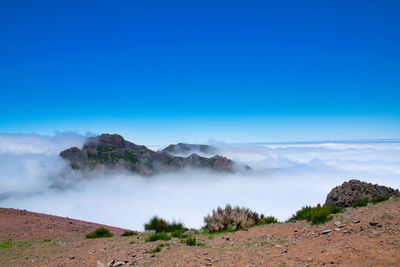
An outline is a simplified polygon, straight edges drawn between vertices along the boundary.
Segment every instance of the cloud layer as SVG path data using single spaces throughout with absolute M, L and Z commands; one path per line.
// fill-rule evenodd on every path
M 64 161 L 57 156 L 61 150 L 73 146 L 81 146 L 87 137 L 69 133 L 51 137 L 34 135 L 0 135 L 0 206 L 24 209 L 86 220 L 139 230 L 143 230 L 143 224 L 153 215 L 158 215 L 168 219 L 182 220 L 188 227 L 202 227 L 204 217 L 214 208 L 228 203 L 242 205 L 267 215 L 274 215 L 283 221 L 303 205 L 323 203 L 327 194 L 331 188 L 353 178 L 400 188 L 400 141 L 362 142 L 342 142 L 287 144 L 226 144 L 213 142 L 218 148 L 221 154 L 252 167 L 253 173 L 225 174 L 190 170 L 151 177 L 142 177 L 124 172 L 112 173 L 94 172 L 85 177 L 69 169 Z

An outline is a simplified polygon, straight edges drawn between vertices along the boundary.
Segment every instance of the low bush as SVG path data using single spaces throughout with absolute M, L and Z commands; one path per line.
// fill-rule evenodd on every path
M 194 237 L 188 237 L 185 241 L 186 245 L 191 246 L 195 246 L 196 244 L 196 238 Z
M 208 231 L 210 233 L 218 232 L 228 230 L 236 231 L 242 229 L 250 227 L 256 225 L 259 221 L 259 215 L 249 209 L 242 207 L 236 206 L 233 208 L 229 204 L 223 209 L 219 207 L 215 210 L 213 210 L 211 215 L 204 217 L 205 227 Z
M 359 199 L 353 203 L 352 207 L 354 208 L 367 206 L 370 201 L 369 198 L 365 198 L 363 199 Z
M 388 197 L 377 197 L 375 198 L 374 198 L 370 201 L 374 204 L 384 201 L 386 201 L 390 198 Z
M 184 235 L 184 232 L 187 232 L 183 230 L 176 230 L 171 233 L 171 237 L 181 238 L 185 238 L 188 236 Z
M 159 233 L 160 232 L 166 232 L 183 231 L 183 232 L 187 230 L 188 229 L 184 227 L 183 223 L 172 221 L 174 222 L 169 222 L 157 216 L 155 216 L 150 219 L 149 223 L 145 224 L 145 230 L 153 230 Z
M 149 250 L 146 251 L 147 254 L 151 254 L 156 253 L 161 251 L 163 247 L 168 246 L 170 245 L 168 244 L 160 244 L 156 246 L 156 248 Z
M 4 248 L 17 247 L 21 247 L 30 246 L 31 244 L 30 242 L 26 241 L 3 241 L 5 242 L 0 242 L 0 249 Z
M 368 205 L 368 203 L 371 203 L 376 204 L 380 202 L 385 201 L 389 199 L 388 197 L 379 196 L 372 199 L 367 198 L 361 199 L 356 200 L 352 206 L 354 208 L 360 207 L 364 207 Z
M 278 223 L 277 217 L 276 219 L 274 216 L 270 216 L 264 217 L 264 216 L 262 213 L 260 216 L 260 221 L 259 219 L 258 225 L 270 224 L 277 223 Z
M 101 228 L 98 228 L 92 232 L 88 234 L 86 234 L 86 238 L 88 239 L 99 238 L 103 238 L 112 237 L 113 235 L 109 230 L 103 227 L 99 227 Z
M 204 244 L 199 242 L 198 243 L 195 237 L 188 236 L 190 237 L 188 237 L 184 240 L 181 241 L 181 243 L 183 243 L 189 246 L 204 246 Z
M 127 230 L 127 231 L 124 232 L 120 235 L 123 236 L 133 236 L 138 234 L 136 232 Z
M 155 233 L 148 236 L 145 240 L 147 242 L 153 242 L 158 240 L 169 241 L 171 239 L 171 235 L 170 237 L 167 233 L 163 232 L 160 232 L 162 233 Z
M 332 219 L 332 218 L 331 214 L 335 214 L 341 212 L 345 209 L 334 206 L 321 206 L 319 203 L 316 207 L 306 206 L 304 207 L 300 210 L 295 213 L 288 221 L 306 220 L 312 223 L 313 224 L 319 224 L 324 223 Z

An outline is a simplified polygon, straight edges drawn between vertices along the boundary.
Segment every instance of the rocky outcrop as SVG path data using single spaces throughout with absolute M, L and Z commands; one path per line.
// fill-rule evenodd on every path
M 325 205 L 343 207 L 351 207 L 357 200 L 361 199 L 368 198 L 372 199 L 378 197 L 383 197 L 400 196 L 399 190 L 388 187 L 375 184 L 368 183 L 357 180 L 352 180 L 343 183 L 341 186 L 334 187 L 327 196 L 326 200 Z
M 115 169 L 119 168 L 128 170 L 141 175 L 151 175 L 165 171 L 178 170 L 188 167 L 228 172 L 232 172 L 234 168 L 235 164 L 232 160 L 218 155 L 210 158 L 202 157 L 196 154 L 192 154 L 188 157 L 181 157 L 175 156 L 162 152 L 156 152 L 151 150 L 144 146 L 138 145 L 125 140 L 122 136 L 115 134 L 103 134 L 96 137 L 92 137 L 87 140 L 81 149 L 74 147 L 61 152 L 60 156 L 69 162 L 71 167 L 75 169 L 93 169 L 100 166 Z
M 160 151 L 161 152 L 167 153 L 173 155 L 189 155 L 192 153 L 214 154 L 216 153 L 216 148 L 212 146 L 199 144 L 193 144 L 179 143 L 175 145 L 173 144 L 172 144 Z

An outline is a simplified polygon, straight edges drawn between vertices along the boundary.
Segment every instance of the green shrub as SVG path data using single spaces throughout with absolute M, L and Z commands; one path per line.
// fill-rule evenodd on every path
M 169 232 L 180 231 L 184 232 L 188 229 L 184 227 L 183 223 L 172 221 L 174 222 L 169 222 L 157 216 L 155 216 L 150 219 L 149 223 L 145 224 L 145 230 L 154 230 L 157 232 Z
M 169 241 L 171 239 L 171 235 L 170 237 L 167 233 L 163 232 L 160 232 L 162 233 L 155 233 L 148 236 L 145 240 L 147 242 L 153 242 L 159 240 Z
M 155 216 L 150 219 L 149 223 L 148 223 L 144 225 L 146 231 L 147 230 L 154 230 L 157 232 L 165 232 L 167 228 L 168 223 L 164 219 L 157 217 L 159 216 Z
M 357 202 L 356 200 L 352 206 L 354 208 L 367 206 L 370 201 L 368 197 L 366 198 L 362 199 L 358 199 Z
M 312 223 L 313 224 L 319 224 L 324 223 L 332 219 L 332 218 L 331 214 L 335 214 L 341 212 L 345 209 L 334 206 L 321 206 L 319 203 L 316 207 L 306 206 L 304 207 L 300 210 L 295 213 L 288 221 L 295 221 L 306 220 Z
M 86 238 L 88 239 L 99 238 L 103 238 L 112 237 L 113 235 L 109 230 L 103 227 L 99 227 L 101 228 L 98 228 L 92 232 L 88 234 L 86 234 Z
M 53 241 L 49 238 L 45 238 L 41 241 L 44 242 L 50 242 Z
M 185 245 L 191 246 L 195 246 L 196 244 L 196 238 L 194 237 L 188 237 L 185 242 L 187 244 Z
M 198 243 L 195 237 L 193 237 L 190 236 L 184 240 L 181 241 L 181 243 L 183 243 L 189 246 L 204 246 L 204 244 L 199 242 Z
M 156 253 L 161 251 L 163 247 L 168 246 L 170 245 L 168 244 L 160 244 L 156 246 L 156 248 L 149 250 L 146 251 L 147 254 L 151 254 Z
M 278 223 L 277 217 L 276 219 L 274 216 L 270 216 L 264 217 L 264 216 L 262 213 L 260 216 L 260 221 L 259 219 L 258 225 L 270 224 L 274 223 Z
M 17 247 L 21 247 L 28 246 L 31 244 L 26 241 L 6 241 L 4 242 L 0 242 L 0 248 L 4 248 Z
M 136 232 L 127 230 L 127 231 L 124 232 L 120 235 L 123 236 L 133 236 L 138 234 Z
M 370 201 L 374 204 L 384 201 L 386 201 L 390 198 L 388 197 L 383 197 L 382 196 L 374 198 Z
M 185 238 L 188 236 L 184 235 L 184 232 L 187 232 L 184 230 L 176 230 L 172 232 L 171 235 L 172 237 L 181 238 Z
M 12 247 L 12 242 L 0 242 L 0 248 L 7 248 Z

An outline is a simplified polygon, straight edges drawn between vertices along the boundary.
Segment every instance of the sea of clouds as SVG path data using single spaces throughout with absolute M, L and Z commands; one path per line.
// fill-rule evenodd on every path
M 350 179 L 357 179 L 389 186 L 396 188 L 400 188 L 400 141 L 396 140 L 378 141 L 326 142 L 275 144 L 227 144 L 214 141 L 210 143 L 218 148 L 218 153 L 251 167 L 251 172 L 231 174 L 224 174 L 207 171 L 191 170 L 148 177 L 143 177 L 125 172 L 112 172 L 96 171 L 84 176 L 79 172 L 72 171 L 66 162 L 59 157 L 59 152 L 72 146 L 81 147 L 87 137 L 72 133 L 63 133 L 52 136 L 28 135 L 19 134 L 11 135 L 0 135 L 0 207 L 16 208 L 74 218 L 143 231 L 143 225 L 151 216 L 155 215 L 184 222 L 186 226 L 198 228 L 203 226 L 203 217 L 219 206 L 223 206 L 228 203 L 247 207 L 266 215 L 273 215 L 284 221 L 298 209 L 305 205 L 323 204 L 327 194 L 332 188 Z

